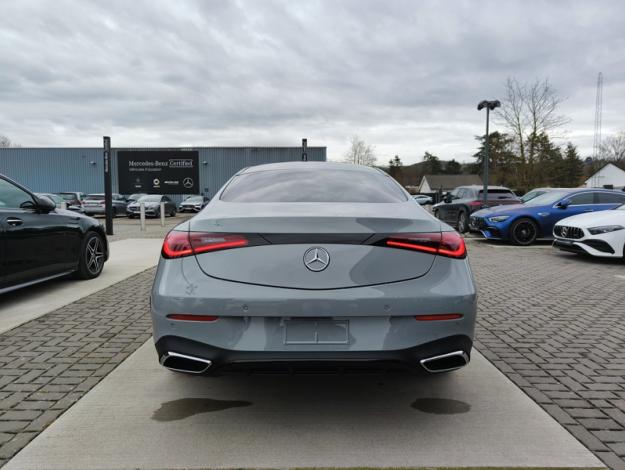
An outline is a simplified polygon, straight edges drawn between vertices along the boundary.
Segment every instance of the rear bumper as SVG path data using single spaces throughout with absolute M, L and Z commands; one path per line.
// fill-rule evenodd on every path
M 224 349 L 176 336 L 166 336 L 159 339 L 155 344 L 159 360 L 163 364 L 167 355 L 173 353 L 201 360 L 207 367 L 192 372 L 214 375 L 224 372 L 287 372 L 310 371 L 327 372 L 380 369 L 385 370 L 390 369 L 437 372 L 429 368 L 428 363 L 422 361 L 443 356 L 455 352 L 462 353 L 467 364 L 469 360 L 473 342 L 468 336 L 456 335 L 442 338 L 422 345 L 403 349 L 383 351 L 243 351 Z
M 477 297 L 468 261 L 437 257 L 427 275 L 412 280 L 379 285 L 350 288 L 308 290 L 261 286 L 222 280 L 208 276 L 201 271 L 194 257 L 160 260 L 151 296 L 151 309 L 154 339 L 160 357 L 169 352 L 197 357 L 214 363 L 213 371 L 227 365 L 270 363 L 292 364 L 332 362 L 332 367 L 346 363 L 362 364 L 381 363 L 385 365 L 415 368 L 425 356 L 459 352 L 469 356 L 474 333 Z M 347 325 L 347 333 L 328 341 L 322 340 L 320 330 L 316 330 L 319 338 L 294 342 L 286 339 L 292 321 L 329 320 Z M 166 316 L 174 313 L 218 316 L 218 320 L 206 322 L 172 320 Z M 459 320 L 417 321 L 414 315 L 433 314 L 456 313 L 463 315 Z M 325 330 L 324 334 L 333 335 L 332 331 Z

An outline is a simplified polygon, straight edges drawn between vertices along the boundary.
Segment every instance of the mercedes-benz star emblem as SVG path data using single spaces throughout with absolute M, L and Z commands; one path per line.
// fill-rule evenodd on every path
M 312 247 L 305 252 L 303 259 L 305 266 L 310 270 L 314 272 L 318 272 L 322 271 L 327 268 L 330 262 L 330 256 L 328 252 L 324 248 L 318 247 Z
M 561 230 L 561 235 L 566 238 L 567 237 L 568 229 L 566 226 L 563 226 Z
M 185 177 L 183 181 L 183 186 L 188 189 L 190 189 L 193 185 L 193 179 L 189 177 Z

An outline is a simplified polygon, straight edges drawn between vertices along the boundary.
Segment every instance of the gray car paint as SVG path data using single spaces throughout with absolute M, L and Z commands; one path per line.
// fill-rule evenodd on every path
M 397 249 L 356 245 L 315 244 L 328 250 L 336 269 L 314 273 L 306 270 L 301 259 L 311 243 L 240 248 L 175 259 L 160 259 L 152 291 L 151 305 L 155 342 L 166 336 L 175 336 L 226 349 L 245 351 L 278 351 L 287 359 L 291 351 L 385 351 L 409 348 L 454 335 L 464 335 L 473 339 L 476 308 L 476 291 L 468 261 Z M 232 203 L 220 201 L 222 189 L 195 218 L 178 226 L 175 230 L 232 233 L 398 233 L 452 231 L 450 227 L 438 221 L 407 196 L 405 202 L 372 204 L 290 203 Z M 302 317 L 321 317 L 349 321 L 349 340 L 340 344 L 285 344 L 285 322 Z M 216 315 L 220 320 L 210 323 L 174 321 L 165 318 L 169 313 Z M 416 322 L 415 314 L 460 313 L 463 319 L 435 322 Z M 296 163 L 264 165 L 242 171 L 264 171 L 274 168 L 297 168 L 310 163 Z M 348 166 L 352 171 L 378 171 L 356 166 Z M 330 167 L 339 164 L 314 164 Z

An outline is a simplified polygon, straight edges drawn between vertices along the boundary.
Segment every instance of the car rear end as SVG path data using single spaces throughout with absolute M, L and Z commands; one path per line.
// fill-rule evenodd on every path
M 83 199 L 82 204 L 83 210 L 85 214 L 90 216 L 97 215 L 105 215 L 105 198 L 104 194 L 89 194 Z
M 396 367 L 437 372 L 458 368 L 469 362 L 476 314 L 476 293 L 462 238 L 416 205 L 396 187 L 397 201 L 379 203 L 355 202 L 285 202 L 251 203 L 238 198 L 219 200 L 219 194 L 207 210 L 171 231 L 165 241 L 152 292 L 152 314 L 156 347 L 161 364 L 171 369 L 195 373 L 214 373 L 232 369 L 259 370 L 328 369 Z M 252 190 L 250 197 L 258 199 L 258 193 Z M 343 166 L 329 166 L 345 171 Z

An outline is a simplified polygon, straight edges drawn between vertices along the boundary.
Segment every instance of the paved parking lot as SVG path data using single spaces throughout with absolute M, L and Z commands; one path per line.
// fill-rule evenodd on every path
M 470 256 L 480 293 L 476 348 L 535 402 L 611 468 L 625 468 L 625 266 L 620 263 L 589 260 L 552 250 L 548 245 L 520 248 L 469 239 Z M 155 399 L 165 406 L 159 415 L 158 406 L 142 418 L 153 426 L 160 415 L 178 431 L 189 425 L 184 416 L 214 405 L 236 408 L 236 414 L 249 407 L 242 402 L 263 400 L 267 397 L 234 393 L 237 383 L 219 391 L 208 379 L 182 380 L 157 366 L 149 343 L 124 364 L 118 375 L 112 374 L 94 391 L 60 420 L 55 419 L 147 340 L 149 332 L 147 297 L 152 271 L 145 272 L 0 335 L 0 460 L 5 462 L 51 423 L 55 423 L 12 463 L 15 469 L 51 444 L 46 435 L 62 436 L 70 427 L 62 426 L 63 420 L 90 417 L 114 430 L 115 417 L 134 419 L 120 389 L 133 376 L 144 374 L 149 383 L 166 387 Z M 486 392 L 482 384 L 472 382 L 474 372 L 495 378 L 486 361 L 480 360 L 450 379 L 424 381 L 421 391 L 413 381 L 402 387 L 392 381 L 405 399 L 437 396 L 471 404 L 488 417 L 488 409 L 479 398 Z M 388 411 L 408 429 L 432 422 L 403 416 L 411 410 L 399 411 L 373 400 L 374 415 L 381 417 Z M 281 424 L 292 431 L 305 423 L 315 430 L 315 418 L 329 416 L 319 412 L 299 415 L 293 410 L 295 421 Z M 523 419 L 503 415 L 496 417 L 508 433 L 523 429 Z M 509 400 L 511 408 L 519 410 L 519 395 L 512 389 L 499 389 L 496 400 Z M 568 448 L 564 437 L 557 442 L 548 441 L 555 452 Z M 151 391 L 140 387 L 127 392 L 138 400 Z M 551 425 L 533 411 L 534 423 L 543 430 Z M 182 396 L 201 399 L 192 403 L 169 403 Z M 266 403 L 256 418 L 272 419 Z M 111 435 L 124 442 L 123 428 Z M 74 429 L 69 435 L 78 438 L 85 430 Z M 465 421 L 472 413 L 459 413 L 456 417 Z M 362 407 L 371 394 L 359 395 Z M 196 416 L 195 427 L 207 424 Z M 197 415 L 219 417 L 219 412 Z M 99 406 L 107 396 L 109 407 Z M 373 382 L 361 390 L 373 390 Z M 110 406 L 120 404 L 115 414 Z M 374 443 L 374 436 L 367 435 L 368 442 Z M 346 392 L 356 393 L 343 383 Z M 404 461 L 417 466 L 419 461 Z M 144 404 L 145 412 L 153 403 Z
M 479 311 L 476 348 L 496 366 L 611 468 L 625 469 L 625 276 L 625 266 L 622 262 L 595 260 L 553 250 L 548 244 L 522 248 L 475 239 L 469 241 L 470 258 L 479 289 Z

